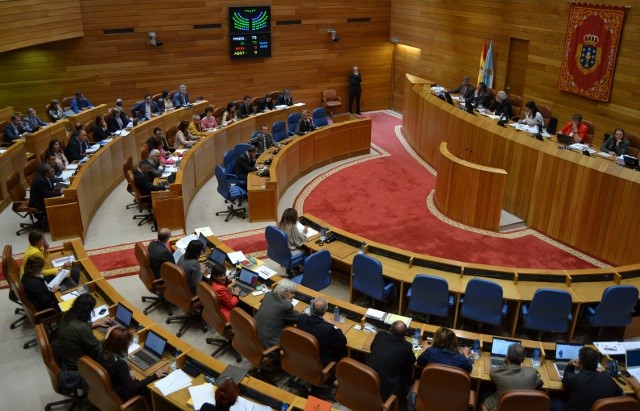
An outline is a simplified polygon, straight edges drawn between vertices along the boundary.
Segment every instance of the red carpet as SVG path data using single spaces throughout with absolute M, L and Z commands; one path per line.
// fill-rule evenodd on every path
M 383 112 L 367 113 L 373 122 L 371 142 L 390 154 L 352 165 L 332 174 L 319 177 L 311 186 L 316 185 L 307 196 L 303 191 L 296 201 L 297 208 L 320 218 L 333 225 L 375 241 L 412 251 L 461 261 L 513 267 L 546 268 L 585 268 L 595 266 L 530 234 L 531 230 L 516 234 L 496 236 L 490 236 L 457 228 L 442 221 L 433 215 L 427 206 L 427 197 L 435 186 L 435 177 L 408 152 L 395 135 L 394 128 L 401 124 L 401 120 Z

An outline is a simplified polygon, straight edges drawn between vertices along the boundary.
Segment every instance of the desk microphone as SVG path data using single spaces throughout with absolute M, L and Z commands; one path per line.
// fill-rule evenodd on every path
M 464 152 L 468 151 L 469 149 L 469 147 L 466 147 L 455 155 L 456 157 L 460 158 L 460 155 Z

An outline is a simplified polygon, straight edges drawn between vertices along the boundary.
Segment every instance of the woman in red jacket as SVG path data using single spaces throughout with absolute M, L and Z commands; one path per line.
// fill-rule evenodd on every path
M 229 321 L 230 314 L 230 310 L 234 308 L 239 302 L 239 297 L 240 288 L 236 286 L 231 288 L 228 287 L 231 281 L 227 276 L 225 267 L 221 264 L 215 263 L 211 269 L 211 279 L 213 280 L 211 284 L 219 299 L 219 306 L 227 321 Z

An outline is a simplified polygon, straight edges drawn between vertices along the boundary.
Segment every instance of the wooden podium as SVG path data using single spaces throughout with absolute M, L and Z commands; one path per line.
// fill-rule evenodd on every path
M 463 224 L 479 228 L 498 231 L 507 175 L 506 171 L 502 169 L 483 166 L 466 161 L 449 152 L 446 142 L 441 142 L 440 147 L 440 160 L 437 175 L 434 200 L 436 206 L 444 215 Z

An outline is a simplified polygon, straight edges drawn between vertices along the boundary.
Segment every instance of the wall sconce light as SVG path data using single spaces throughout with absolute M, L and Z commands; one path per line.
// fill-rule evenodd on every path
M 155 47 L 159 47 L 163 45 L 163 42 L 157 40 L 156 32 L 149 32 L 148 34 L 150 40 L 148 44 Z
M 333 42 L 337 42 L 341 39 L 340 38 L 337 34 L 337 32 L 335 29 L 329 28 L 327 31 L 331 36 Z

